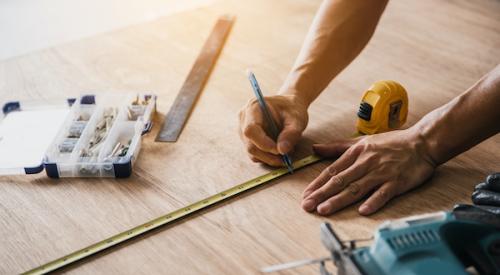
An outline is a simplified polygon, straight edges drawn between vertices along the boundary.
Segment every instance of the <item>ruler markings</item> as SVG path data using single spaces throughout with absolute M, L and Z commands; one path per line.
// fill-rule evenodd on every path
M 266 183 L 281 176 L 288 174 L 287 168 L 281 168 L 268 173 L 253 179 L 229 188 L 221 192 L 198 201 L 154 219 L 143 224 L 110 237 L 106 239 L 52 261 L 28 271 L 22 274 L 44 274 L 61 268 L 102 251 L 133 238 L 142 235 L 159 227 L 173 222 L 185 217 L 198 211 L 206 208 L 233 197 L 246 191 Z M 317 162 L 321 160 L 319 156 L 311 155 L 294 163 L 292 168 L 298 169 Z

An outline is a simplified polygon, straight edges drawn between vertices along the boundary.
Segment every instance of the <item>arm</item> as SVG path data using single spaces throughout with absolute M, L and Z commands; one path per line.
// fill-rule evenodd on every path
M 288 94 L 295 95 L 303 100 L 308 106 L 324 90 L 334 77 L 340 73 L 344 68 L 352 62 L 366 45 L 372 36 L 386 5 L 387 1 L 347 0 L 349 1 L 324 1 L 320 7 L 294 65 L 280 90 L 280 94 Z
M 339 73 L 360 53 L 371 37 L 388 0 L 376 0 L 372 1 L 360 0 L 325 0 L 320 7 L 312 24 L 295 64 L 286 79 L 277 96 L 265 97 L 272 114 L 282 129 L 277 141 L 272 140 L 265 131 L 267 125 L 263 121 L 262 114 L 256 101 L 252 100 L 240 111 L 240 135 L 252 160 L 276 166 L 282 166 L 279 154 L 289 153 L 299 140 L 303 131 L 307 127 L 308 117 L 307 110 L 309 106 L 335 76 Z
M 370 192 L 375 191 L 359 208 L 360 214 L 367 215 L 378 210 L 392 198 L 421 184 L 432 175 L 435 167 L 447 161 L 500 131 L 500 73 L 500 64 L 465 92 L 448 103 L 428 114 L 416 124 L 408 129 L 348 140 L 336 141 L 332 143 L 316 145 L 314 149 L 320 156 L 341 157 L 319 175 L 304 191 L 302 207 L 308 211 L 316 211 L 320 214 L 327 215 L 339 210 L 361 199 Z
M 499 65 L 468 90 L 445 105 L 428 114 L 420 121 L 415 126 L 422 135 L 422 137 L 426 142 L 430 156 L 437 165 L 444 163 L 450 159 L 472 147 L 495 134 L 500 132 L 500 65 Z

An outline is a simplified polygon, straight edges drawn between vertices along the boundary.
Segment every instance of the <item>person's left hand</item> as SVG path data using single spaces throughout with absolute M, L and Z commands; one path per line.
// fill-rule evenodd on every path
M 303 194 L 302 208 L 309 212 L 317 211 L 321 215 L 328 215 L 356 202 L 373 192 L 359 208 L 358 212 L 363 215 L 368 215 L 375 212 L 387 203 L 390 199 L 411 189 L 421 184 L 431 176 L 436 166 L 427 151 L 425 142 L 418 132 L 411 128 L 406 130 L 402 130 L 345 140 L 338 140 L 328 144 L 320 144 L 312 146 L 318 155 L 330 157 L 341 157 L 328 167 L 313 181 L 308 185 Z

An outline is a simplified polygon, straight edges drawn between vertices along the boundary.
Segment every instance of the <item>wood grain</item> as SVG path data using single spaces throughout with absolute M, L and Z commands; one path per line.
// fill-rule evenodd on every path
M 152 91 L 159 96 L 156 124 L 169 108 L 217 17 L 224 13 L 234 13 L 237 20 L 208 82 L 178 142 L 173 144 L 153 143 L 158 127 L 146 137 L 131 178 L 122 180 L 106 179 L 49 179 L 44 175 L 0 177 L 0 274 L 12 274 L 21 272 L 95 242 L 189 203 L 264 173 L 268 168 L 253 164 L 246 156 L 237 134 L 237 111 L 253 95 L 244 74 L 246 68 L 252 67 L 267 94 L 280 86 L 297 54 L 319 2 L 307 0 L 245 1 L 227 0 L 206 8 L 180 14 L 0 62 L 0 100 L 68 97 L 90 92 Z M 496 136 L 442 166 L 428 183 L 406 195 L 394 200 L 380 212 L 369 217 L 360 217 L 353 206 L 326 218 L 306 213 L 300 209 L 301 191 L 329 162 L 318 164 L 181 222 L 65 270 L 71 274 L 256 274 L 261 267 L 293 260 L 327 255 L 319 240 L 319 223 L 329 220 L 343 238 L 368 237 L 382 220 L 441 210 L 448 210 L 456 203 L 469 203 L 472 187 L 492 171 L 499 171 L 500 137 Z M 470 1 L 399 0 L 390 2 L 372 41 L 356 61 L 337 77 L 310 109 L 310 122 L 299 155 L 307 153 L 312 142 L 325 142 L 332 138 L 349 136 L 354 130 L 356 109 L 364 89 L 378 79 L 393 79 L 402 83 L 409 91 L 410 105 L 409 124 L 413 124 L 426 113 L 443 104 L 466 89 L 497 64 L 500 50 L 500 2 L 492 0 Z M 316 274 L 317 267 L 304 267 L 285 274 Z

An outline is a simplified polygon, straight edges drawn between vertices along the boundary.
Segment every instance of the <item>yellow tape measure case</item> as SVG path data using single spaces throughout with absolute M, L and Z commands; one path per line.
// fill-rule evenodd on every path
M 156 96 L 147 94 L 126 93 L 128 94 L 85 95 L 80 97 L 63 100 L 39 101 L 12 101 L 3 105 L 0 124 L 0 175 L 33 174 L 39 173 L 45 170 L 47 175 L 52 178 L 67 177 L 114 177 L 121 178 L 130 176 L 133 164 L 140 150 L 142 135 L 150 131 L 152 125 L 151 117 L 155 110 Z
M 408 105 L 409 105 L 407 92 L 403 86 L 397 82 L 390 80 L 376 81 L 364 94 L 357 114 L 358 116 L 357 128 L 360 133 L 369 135 L 377 133 L 382 133 L 400 128 L 406 122 L 408 111 Z

